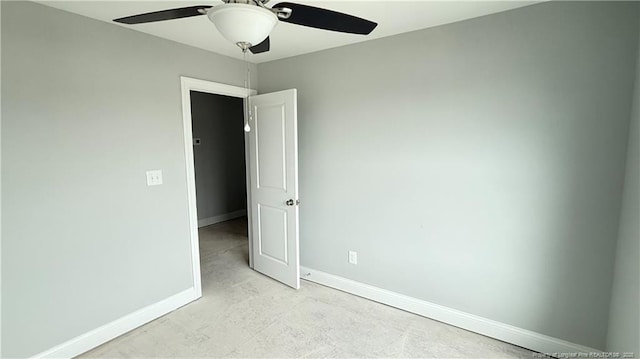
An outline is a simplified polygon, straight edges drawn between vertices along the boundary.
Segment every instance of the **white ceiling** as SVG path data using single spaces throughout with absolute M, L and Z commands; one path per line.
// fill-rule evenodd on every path
M 378 26 L 369 36 L 346 34 L 309 28 L 281 22 L 277 26 L 271 36 L 271 50 L 265 54 L 249 55 L 249 61 L 259 63 L 398 34 L 500 12 L 533 4 L 541 1 L 390 1 L 368 0 L 334 1 L 292 0 L 298 3 L 321 7 L 350 14 L 377 22 Z M 194 5 L 211 5 L 222 4 L 221 0 L 185 1 L 37 1 L 43 4 L 128 28 L 221 54 L 241 59 L 243 55 L 238 47 L 222 38 L 208 18 L 203 16 L 137 25 L 126 25 L 114 23 L 112 19 L 141 13 Z M 267 5 L 272 6 L 281 0 L 272 0 Z

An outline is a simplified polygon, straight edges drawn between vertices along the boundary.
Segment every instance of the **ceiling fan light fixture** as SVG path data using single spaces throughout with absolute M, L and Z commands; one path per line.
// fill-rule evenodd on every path
M 278 19 L 276 15 L 269 10 L 257 6 L 238 3 L 230 3 L 213 7 L 206 14 L 224 38 L 231 42 L 240 46 L 251 46 L 259 44 L 267 38 L 276 26 Z

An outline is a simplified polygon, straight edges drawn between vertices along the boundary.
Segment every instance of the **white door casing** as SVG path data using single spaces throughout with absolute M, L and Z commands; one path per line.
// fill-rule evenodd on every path
M 299 262 L 299 236 L 297 138 L 297 93 L 295 89 L 252 96 L 248 100 L 252 109 L 251 129 L 249 136 L 249 145 L 251 204 L 250 202 L 253 261 L 253 269 L 296 289 L 300 287 Z
M 252 95 L 256 94 L 256 90 L 248 90 L 245 88 L 192 78 L 181 76 L 182 112 L 184 144 L 185 148 L 184 152 L 186 168 L 188 213 L 189 221 L 191 249 L 191 256 L 193 279 L 193 285 L 196 295 L 196 299 L 202 297 L 200 260 L 197 215 L 196 197 L 195 174 L 193 148 L 193 141 L 190 91 L 196 91 L 245 99 Z M 252 263 L 251 244 L 251 228 L 249 228 L 249 235 L 250 267 Z M 247 189 L 248 203 L 250 203 L 251 193 L 247 184 Z M 249 177 L 250 173 L 247 169 L 247 183 L 250 183 Z M 245 153 L 248 155 L 245 142 Z M 247 164 L 250 161 L 246 157 Z M 252 220 L 249 216 L 249 222 Z

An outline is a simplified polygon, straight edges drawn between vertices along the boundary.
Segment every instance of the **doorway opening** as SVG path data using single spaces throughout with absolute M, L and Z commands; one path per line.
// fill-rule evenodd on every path
M 239 271 L 248 264 L 248 245 L 247 196 L 244 139 L 244 104 L 242 98 L 233 97 L 196 91 L 190 90 L 193 145 L 196 191 L 196 200 L 203 293 L 204 297 L 221 287 L 215 275 L 226 270 Z

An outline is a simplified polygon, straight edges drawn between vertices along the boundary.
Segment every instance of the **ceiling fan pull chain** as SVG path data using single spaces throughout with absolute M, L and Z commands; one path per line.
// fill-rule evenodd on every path
M 247 52 L 246 47 L 243 51 L 244 60 L 246 65 L 246 73 L 245 86 L 247 90 L 247 97 L 245 101 L 245 108 L 246 118 L 245 122 L 244 131 L 249 133 L 251 130 L 249 123 L 252 117 L 251 107 L 249 103 L 250 89 L 251 91 L 250 82 L 250 78 L 251 76 L 249 63 L 247 57 Z

